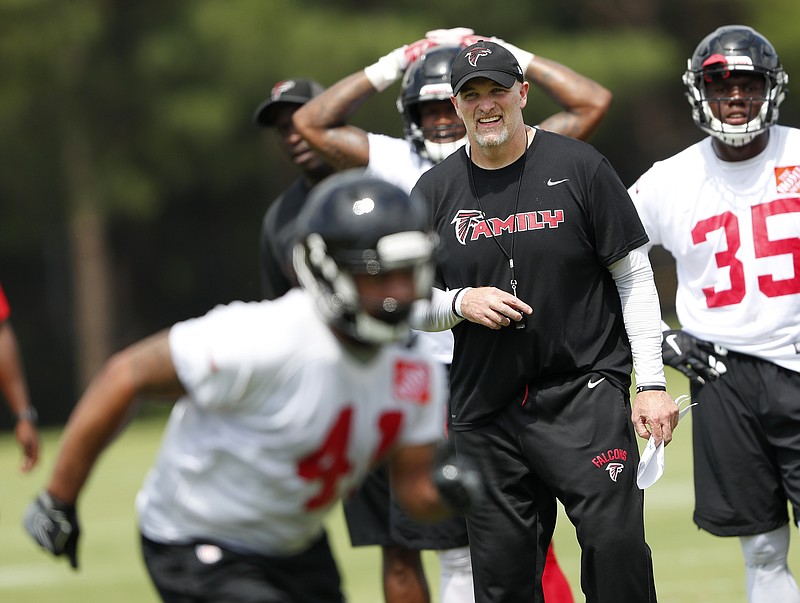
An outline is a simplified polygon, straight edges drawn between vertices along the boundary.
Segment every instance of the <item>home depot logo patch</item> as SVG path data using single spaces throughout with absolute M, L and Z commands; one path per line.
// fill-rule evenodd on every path
M 395 365 L 393 384 L 394 397 L 399 400 L 412 402 L 425 405 L 431 400 L 432 378 L 429 365 L 421 362 L 406 360 L 398 360 Z
M 779 167 L 775 168 L 776 188 L 778 193 L 796 193 L 800 192 L 800 166 L 789 166 L 785 167 Z

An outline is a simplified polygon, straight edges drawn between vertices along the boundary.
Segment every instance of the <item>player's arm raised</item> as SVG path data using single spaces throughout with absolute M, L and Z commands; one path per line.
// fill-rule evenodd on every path
M 356 112 L 367 99 L 382 91 L 401 78 L 407 67 L 423 54 L 427 49 L 436 45 L 435 41 L 424 38 L 411 44 L 397 48 L 381 58 L 375 63 L 340 80 L 296 111 L 293 116 L 294 125 L 303 138 L 329 163 L 339 170 L 367 166 L 369 159 L 369 147 L 367 133 L 359 128 L 346 124 L 347 120 Z
M 502 45 L 512 53 L 523 70 L 525 79 L 541 90 L 563 109 L 541 121 L 539 126 L 546 130 L 585 141 L 595 130 L 609 109 L 614 95 L 609 90 L 597 82 L 556 61 L 532 53 L 499 38 L 475 35 L 466 35 L 462 41 L 464 45 L 470 45 L 482 39 L 487 39 Z
M 362 70 L 348 76 L 328 88 L 321 94 L 304 105 L 293 114 L 294 125 L 303 138 L 329 163 L 339 170 L 367 166 L 369 158 L 369 147 L 367 133 L 359 128 L 345 123 L 365 100 L 377 93 Z
M 543 129 L 582 140 L 588 139 L 606 114 L 612 102 L 612 93 L 600 84 L 555 61 L 537 55 L 530 60 L 525 71 L 525 78 L 539 88 L 549 97 L 559 105 L 563 110 L 542 120 L 539 125 Z

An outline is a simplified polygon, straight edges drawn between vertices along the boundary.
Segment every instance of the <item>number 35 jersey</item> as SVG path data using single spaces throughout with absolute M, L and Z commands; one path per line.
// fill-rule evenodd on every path
M 716 157 L 709 137 L 668 159 L 655 163 L 629 190 L 652 244 L 661 244 L 676 260 L 678 281 L 676 309 L 681 326 L 693 335 L 742 353 L 762 358 L 794 371 L 800 371 L 800 130 L 776 125 L 770 129 L 768 146 L 758 156 L 742 162 L 725 162 Z
M 445 377 L 440 364 L 400 345 L 386 346 L 367 362 L 350 356 L 319 317 L 308 294 L 296 288 L 277 300 L 254 303 L 237 302 L 216 308 L 204 316 L 174 325 L 170 332 L 171 355 L 179 377 L 188 393 L 173 407 L 158 457 L 136 500 L 142 534 L 157 542 L 184 543 L 206 538 L 236 550 L 265 554 L 289 554 L 303 549 L 321 533 L 325 513 L 360 482 L 371 467 L 387 458 L 399 446 L 435 443 L 443 436 Z

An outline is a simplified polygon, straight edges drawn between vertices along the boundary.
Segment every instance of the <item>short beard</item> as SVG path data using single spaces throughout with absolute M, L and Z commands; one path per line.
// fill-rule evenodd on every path
M 486 135 L 475 133 L 475 141 L 477 145 L 483 148 L 493 148 L 498 147 L 505 143 L 509 138 L 510 134 L 508 128 L 504 128 L 497 134 Z

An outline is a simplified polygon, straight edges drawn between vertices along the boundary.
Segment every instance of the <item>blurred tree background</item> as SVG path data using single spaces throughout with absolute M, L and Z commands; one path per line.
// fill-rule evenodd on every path
M 720 25 L 739 22 L 754 26 L 774 42 L 790 75 L 800 73 L 800 40 L 795 31 L 800 9 L 796 0 L 573 0 L 569 2 L 509 0 L 493 5 L 451 0 L 172 0 L 158 3 L 123 0 L 0 0 L 0 279 L 11 302 L 33 399 L 45 423 L 63 422 L 83 387 L 108 354 L 150 333 L 234 299 L 259 298 L 257 242 L 261 219 L 269 203 L 297 175 L 277 151 L 274 138 L 251 123 L 251 114 L 277 80 L 306 75 L 328 85 L 434 28 L 465 26 L 560 61 L 606 85 L 616 95 L 612 110 L 591 142 L 610 159 L 627 185 L 653 163 L 702 138 L 692 123 L 680 76 L 698 40 Z M 401 121 L 394 106 L 398 84 L 361 108 L 354 123 L 366 129 L 401 136 Z M 555 108 L 547 98 L 534 92 L 526 110 L 528 123 L 536 123 Z M 782 110 L 782 124 L 800 124 L 800 104 L 790 95 Z M 665 310 L 673 305 L 668 281 L 661 293 Z M 6 410 L 0 412 L 0 427 L 12 425 Z

